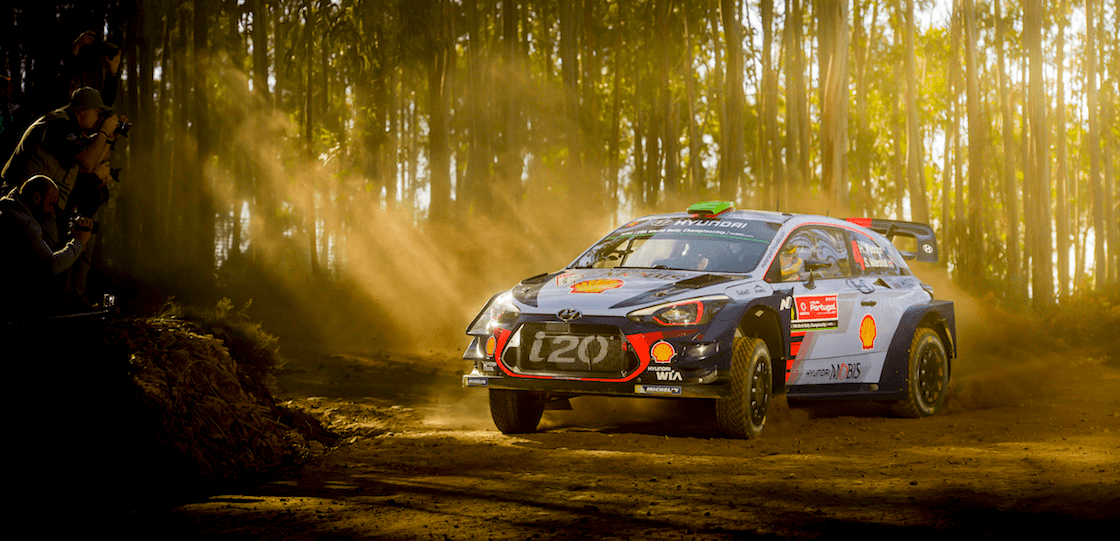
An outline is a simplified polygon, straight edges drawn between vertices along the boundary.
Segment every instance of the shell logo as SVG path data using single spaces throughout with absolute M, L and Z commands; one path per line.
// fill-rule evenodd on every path
M 875 319 L 870 314 L 863 316 L 859 329 L 859 336 L 864 350 L 869 350 L 873 348 L 875 339 L 877 335 L 877 331 Z
M 496 339 L 494 336 L 490 336 L 487 340 L 485 345 L 486 351 L 487 356 L 493 356 L 495 352 L 496 348 Z
M 669 343 L 665 341 L 660 341 L 651 346 L 650 354 L 653 361 L 659 363 L 668 363 L 676 354 L 675 348 Z
M 605 291 L 618 288 L 624 286 L 624 281 L 617 279 L 593 279 L 579 282 L 571 285 L 570 293 L 601 293 Z

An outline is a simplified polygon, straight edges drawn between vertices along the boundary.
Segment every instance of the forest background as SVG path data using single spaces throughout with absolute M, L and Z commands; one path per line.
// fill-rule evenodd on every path
M 94 282 L 133 311 L 156 311 L 169 296 L 206 304 L 227 296 L 284 338 L 378 347 L 461 345 L 463 330 L 489 295 L 523 277 L 560 268 L 607 230 L 641 214 L 681 210 L 692 201 L 726 199 L 748 208 L 904 219 L 931 223 L 940 236 L 943 270 L 967 293 L 1014 311 L 1110 303 L 1120 288 L 1120 197 L 1115 175 L 1120 157 L 1118 17 L 1116 1 L 966 0 L 925 1 L 565 0 L 97 0 L 81 2 L 19 2 L 0 23 L 0 56 L 22 104 L 40 114 L 64 104 L 47 101 L 74 38 L 90 28 L 123 47 L 121 87 L 114 108 L 135 124 L 114 153 L 114 166 L 124 168 L 104 209 Z

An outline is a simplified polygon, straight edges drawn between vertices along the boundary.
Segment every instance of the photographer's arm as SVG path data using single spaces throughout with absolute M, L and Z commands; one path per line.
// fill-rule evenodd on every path
M 56 275 L 68 269 L 78 258 L 91 237 L 91 233 L 88 229 L 75 231 L 72 239 L 63 247 L 57 251 L 53 251 L 42 237 L 41 230 L 37 231 L 37 238 L 35 242 L 35 257 L 44 267 L 49 268 L 52 275 Z M 92 220 L 83 218 L 78 220 L 78 225 L 85 228 L 92 228 Z
M 109 115 L 102 122 L 90 143 L 75 156 L 77 162 L 81 171 L 91 173 L 95 171 L 96 167 L 106 159 L 111 151 L 111 145 L 116 137 L 116 130 L 119 123 L 118 115 Z

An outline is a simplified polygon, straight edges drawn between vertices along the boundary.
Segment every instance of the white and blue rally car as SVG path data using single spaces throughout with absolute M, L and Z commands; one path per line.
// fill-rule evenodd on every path
M 915 277 L 904 260 L 937 261 L 937 242 L 929 225 L 887 220 L 851 219 L 734 209 L 730 202 L 706 202 L 690 206 L 686 212 L 646 216 L 626 224 L 603 237 L 563 270 L 535 276 L 492 298 L 467 329 L 473 340 L 462 357 L 473 362 L 473 370 L 462 377 L 464 386 L 488 388 L 492 420 L 502 433 L 534 432 L 545 408 L 565 409 L 569 398 L 581 395 L 713 398 L 719 430 L 728 437 L 755 438 L 765 425 L 771 397 L 784 393 L 791 400 L 869 400 L 890 402 L 899 416 L 920 417 L 937 413 L 945 404 L 956 338 L 953 302 L 934 299 L 932 288 Z M 916 250 L 900 252 L 891 240 L 903 241 Z

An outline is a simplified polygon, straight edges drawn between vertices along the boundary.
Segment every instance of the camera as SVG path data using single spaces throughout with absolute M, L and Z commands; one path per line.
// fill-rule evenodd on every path
M 78 219 L 82 218 L 79 214 L 74 214 L 70 221 L 70 226 L 72 231 L 88 231 L 92 234 L 99 234 L 99 222 L 95 221 L 92 221 L 92 227 L 87 228 L 77 224 Z
M 133 123 L 125 121 L 123 116 L 116 115 L 110 112 L 103 112 L 101 116 L 102 122 L 110 116 L 117 116 L 119 121 L 114 131 L 114 133 L 127 137 Z

